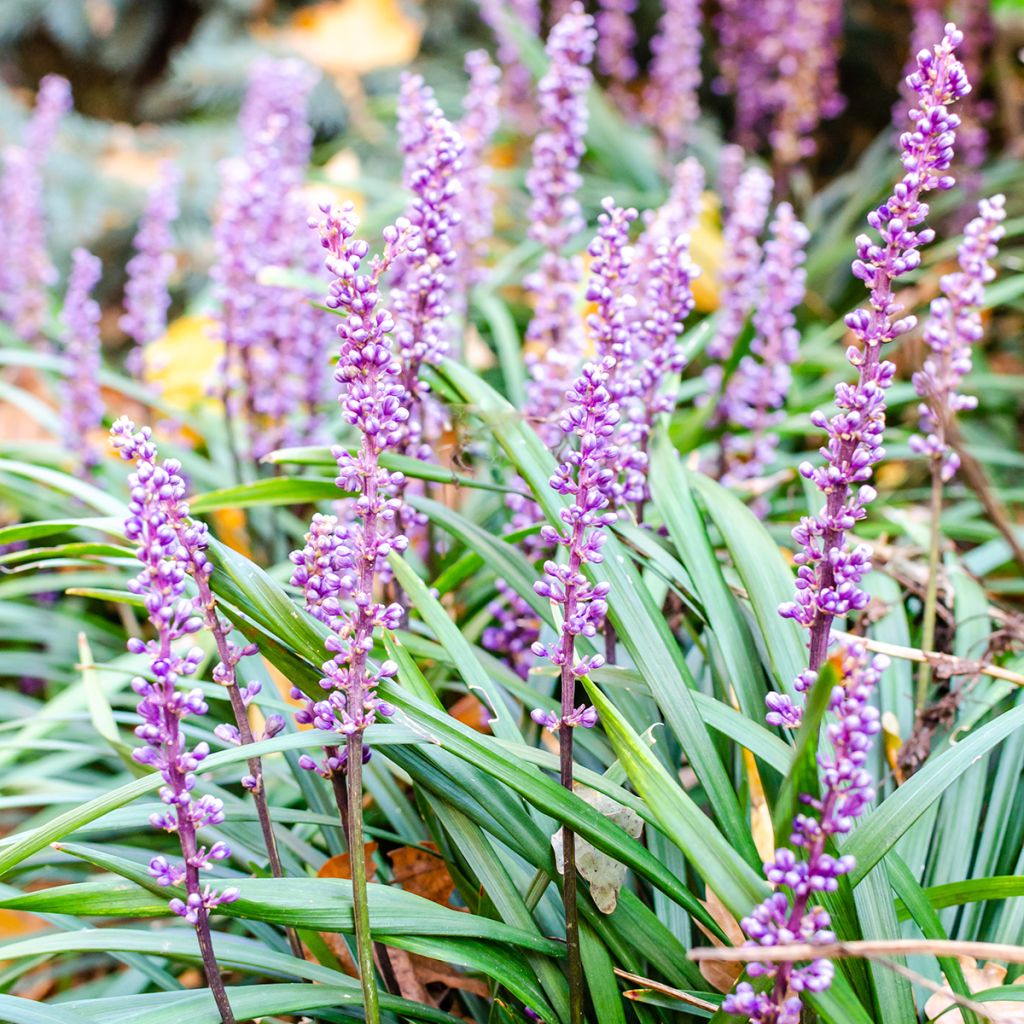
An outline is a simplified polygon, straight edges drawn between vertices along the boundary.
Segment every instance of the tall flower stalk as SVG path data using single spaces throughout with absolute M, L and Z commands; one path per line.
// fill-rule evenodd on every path
M 871 657 L 861 643 L 851 640 L 834 656 L 839 681 L 832 691 L 828 709 L 835 718 L 826 728 L 830 750 L 818 755 L 821 794 L 802 794 L 801 800 L 811 813 L 796 815 L 790 840 L 793 848 L 776 849 L 773 860 L 764 865 L 765 875 L 776 890 L 740 923 L 750 946 L 774 947 L 796 943 L 827 944 L 835 941 L 828 912 L 810 901 L 822 893 L 837 891 L 839 877 L 850 872 L 856 864 L 850 855 L 835 857 L 828 851 L 837 837 L 847 834 L 874 798 L 873 779 L 865 766 L 873 738 L 880 729 L 879 713 L 870 701 L 888 661 L 882 656 Z M 740 983 L 721 1006 L 726 1013 L 746 1017 L 753 1024 L 800 1024 L 803 992 L 820 993 L 829 987 L 835 972 L 831 962 L 821 957 L 806 964 L 753 962 L 747 967 L 750 977 L 774 979 L 769 991 L 758 992 L 747 982 Z
M 403 476 L 380 466 L 382 452 L 399 449 L 405 437 L 410 396 L 402 382 L 403 365 L 394 352 L 390 336 L 396 327 L 390 311 L 379 307 L 381 276 L 399 259 L 419 243 L 419 229 L 403 219 L 384 231 L 385 251 L 363 270 L 368 244 L 354 238 L 357 224 L 351 203 L 338 210 L 325 207 L 318 225 L 332 279 L 327 304 L 344 316 L 337 330 L 341 343 L 335 378 L 341 387 L 340 401 L 344 420 L 357 430 L 361 442 L 357 454 L 335 447 L 338 486 L 357 495 L 350 507 L 352 520 L 342 525 L 331 517 L 315 517 L 304 550 L 291 557 L 297 568 L 291 582 L 303 587 L 308 604 L 333 630 L 325 645 L 334 658 L 324 664 L 320 684 L 328 695 L 318 702 L 293 691 L 305 704 L 296 719 L 336 733 L 345 741 L 344 751 L 331 747 L 321 764 L 304 755 L 299 764 L 331 780 L 347 830 L 357 951 L 367 1021 L 379 1021 L 379 1004 L 368 915 L 362 815 L 362 767 L 369 754 L 363 733 L 379 714 L 388 715 L 394 710 L 376 696 L 377 683 L 398 671 L 392 661 L 373 666 L 369 660 L 376 628 L 395 630 L 402 620 L 402 606 L 374 600 L 379 564 L 392 550 L 403 551 L 408 541 L 396 529 Z
M 578 447 L 569 449 L 549 484 L 556 492 L 571 497 L 571 504 L 560 513 L 563 530 L 545 524 L 541 532 L 546 544 L 566 547 L 567 561 L 548 560 L 544 565 L 546 579 L 533 585 L 536 593 L 562 607 L 559 639 L 551 643 L 535 642 L 533 649 L 536 656 L 548 658 L 560 671 L 561 699 L 560 715 L 539 709 L 530 713 L 534 721 L 558 733 L 561 785 L 571 792 L 573 787 L 573 729 L 594 727 L 597 714 L 592 707 L 575 704 L 575 680 L 604 664 L 600 655 L 579 658 L 575 649 L 576 636 L 594 637 L 602 628 L 607 610 L 608 583 L 591 584 L 582 572 L 585 565 L 603 561 L 601 549 L 607 536 L 601 531 L 615 521 L 616 513 L 612 509 L 619 454 L 613 439 L 620 415 L 609 389 L 615 359 L 608 357 L 586 365 L 566 396 L 567 406 L 559 424 L 565 436 L 578 438 Z M 569 972 L 570 1022 L 578 1024 L 583 1020 L 583 978 L 577 906 L 575 834 L 566 826 L 562 826 L 563 892 Z
M 957 390 L 972 366 L 972 348 L 983 336 L 981 310 L 985 296 L 985 286 L 996 277 L 992 262 L 998 252 L 997 244 L 1004 234 L 1005 196 L 997 195 L 979 202 L 978 216 L 967 225 L 958 254 L 959 271 L 943 276 L 940 282 L 941 295 L 932 301 L 923 336 L 930 351 L 921 370 L 914 374 L 913 383 L 919 398 L 919 434 L 910 437 L 911 448 L 928 459 L 931 481 L 929 569 L 922 624 L 921 648 L 927 652 L 934 648 L 940 556 L 941 524 L 944 484 L 953 478 L 959 467 L 959 458 L 949 439 L 957 413 L 977 407 L 977 399 Z M 927 661 L 920 664 L 917 679 L 917 706 L 919 712 L 926 704 L 931 672 Z
M 100 391 L 101 347 L 99 325 L 101 312 L 99 305 L 90 295 L 101 277 L 101 262 L 96 256 L 81 247 L 72 252 L 72 264 L 62 316 L 64 342 L 65 375 L 62 390 L 62 407 L 65 441 L 76 457 L 78 471 L 87 474 L 100 460 L 92 438 L 93 432 L 102 425 L 104 406 Z
M 136 432 L 132 422 L 123 416 L 111 428 L 111 443 L 123 459 L 136 467 L 129 477 L 130 498 L 125 530 L 127 538 L 137 544 L 142 570 L 129 584 L 129 590 L 143 598 L 146 613 L 157 636 L 148 642 L 133 637 L 128 643 L 129 651 L 150 658 L 150 678 L 136 677 L 131 686 L 141 698 L 138 709 L 142 722 L 134 732 L 145 745 L 132 751 L 135 761 L 159 771 L 164 781 L 159 797 L 168 808 L 149 819 L 155 828 L 178 835 L 183 862 L 171 862 L 161 855 L 150 860 L 149 873 L 161 886 L 185 885 L 186 899 L 172 898 L 169 908 L 195 928 L 205 974 L 223 1024 L 235 1021 L 219 971 L 211 936 L 209 914 L 220 905 L 238 899 L 238 890 L 229 887 L 219 892 L 201 881 L 200 871 L 230 855 L 230 848 L 220 840 L 208 848 L 199 844 L 198 830 L 224 821 L 223 803 L 213 796 L 194 797 L 195 769 L 210 752 L 204 741 L 189 750 L 181 723 L 188 715 L 203 715 L 209 709 L 200 689 L 178 690 L 178 681 L 195 673 L 204 655 L 196 646 L 182 654 L 179 642 L 201 630 L 203 621 L 196 601 L 185 596 L 189 557 L 178 536 L 188 509 L 180 499 L 186 487 L 176 460 L 157 461 L 157 452 L 148 429 Z
M 805 461 L 799 470 L 823 495 L 826 503 L 818 515 L 804 517 L 792 534 L 803 549 L 795 557 L 798 568 L 795 600 L 781 606 L 780 613 L 809 629 L 809 669 L 797 682 L 805 690 L 826 658 L 833 619 L 865 608 L 870 598 L 858 585 L 870 568 L 871 549 L 865 543 L 852 548 L 847 535 L 867 514 L 867 506 L 876 496 L 870 482 L 875 464 L 882 458 L 887 391 L 894 377 L 895 365 L 881 357 L 882 346 L 914 328 L 916 317 L 899 315 L 903 309 L 893 290 L 898 279 L 920 265 L 919 247 L 932 241 L 935 232 L 923 225 L 930 209 L 922 198 L 928 191 L 951 189 L 955 180 L 947 173 L 952 163 L 958 117 L 947 108 L 971 89 L 955 53 L 963 35 L 950 23 L 940 44 L 917 55 L 917 70 L 907 79 L 918 100 L 910 112 L 912 129 L 901 136 L 900 147 L 905 173 L 888 200 L 868 216 L 869 225 L 880 234 L 880 245 L 865 234 L 858 237 L 853 272 L 870 290 L 870 304 L 847 315 L 846 324 L 862 344 L 848 348 L 847 359 L 858 372 L 856 384 L 841 383 L 836 389 L 837 413 L 829 420 L 820 410 L 811 416 L 813 425 L 827 430 L 826 465 L 818 468 Z

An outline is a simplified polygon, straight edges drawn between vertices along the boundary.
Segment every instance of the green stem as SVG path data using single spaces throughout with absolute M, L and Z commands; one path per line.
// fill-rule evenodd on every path
M 364 850 L 362 806 L 362 776 L 363 736 L 361 730 L 356 730 L 347 739 L 347 762 L 349 854 L 352 889 L 353 914 L 359 972 L 363 995 L 365 1021 L 369 1024 L 379 1024 L 380 1018 L 379 1004 L 369 920 Z
M 931 463 L 930 536 L 929 541 L 928 574 L 922 623 L 921 648 L 925 655 L 934 650 L 936 626 L 941 539 L 941 518 L 943 502 L 943 482 L 941 476 L 942 460 L 932 458 Z M 927 703 L 931 680 L 931 666 L 927 658 L 919 664 L 917 675 L 916 709 L 919 716 Z

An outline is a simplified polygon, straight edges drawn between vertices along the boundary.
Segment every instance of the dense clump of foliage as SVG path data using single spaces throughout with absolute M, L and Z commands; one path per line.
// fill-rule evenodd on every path
M 155 3 L 144 47 L 134 7 L 97 4 L 64 43 L 113 77 L 118 40 L 135 56 L 121 65 L 143 90 L 112 96 L 133 119 L 167 102 L 211 37 L 245 70 L 242 104 L 227 144 L 212 126 L 227 96 L 196 96 L 183 125 L 122 131 L 113 178 L 142 161 L 138 226 L 61 231 L 68 166 L 80 179 L 91 156 L 68 145 L 105 129 L 74 114 L 71 84 L 44 77 L 0 164 L 0 1021 L 543 1021 L 551 1024 L 1011 1021 L 1020 991 L 1023 822 L 1018 161 L 997 149 L 988 50 L 1000 26 L 983 3 L 915 4 L 912 51 L 890 127 L 841 171 L 822 153 L 825 125 L 859 103 L 842 92 L 843 54 L 857 46 L 858 18 L 837 0 L 479 3 L 479 10 L 426 14 L 431 59 L 365 93 L 360 75 L 414 57 L 423 27 L 392 4 L 329 0 L 269 14 L 210 4 L 179 22 Z M 31 53 L 61 21 L 27 3 L 10 30 Z M 452 56 L 428 18 L 452 18 L 495 47 Z M 161 54 L 162 73 L 147 73 L 137 49 Z

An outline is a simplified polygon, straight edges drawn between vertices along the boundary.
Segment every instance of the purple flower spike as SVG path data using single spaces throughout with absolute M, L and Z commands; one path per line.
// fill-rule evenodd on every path
M 840 679 L 832 692 L 829 709 L 835 719 L 826 727 L 831 753 L 817 755 L 822 796 L 802 795 L 802 801 L 811 811 L 794 818 L 791 842 L 795 849 L 781 848 L 775 852 L 774 860 L 764 865 L 765 875 L 776 891 L 741 922 L 749 946 L 774 947 L 796 943 L 827 944 L 835 941 L 828 913 L 810 901 L 820 894 L 837 890 L 839 877 L 850 872 L 855 865 L 852 856 L 833 857 L 825 851 L 829 843 L 850 832 L 855 819 L 861 816 L 874 798 L 873 780 L 865 765 L 874 737 L 880 730 L 879 714 L 870 699 L 889 661 L 881 656 L 871 657 L 860 643 L 852 641 L 840 649 L 835 658 Z M 770 990 L 757 993 L 749 983 L 741 982 L 722 1004 L 724 1012 L 747 1018 L 753 1024 L 799 1024 L 803 992 L 819 993 L 830 986 L 835 969 L 827 959 L 817 959 L 802 967 L 792 963 L 753 962 L 747 967 L 750 977 L 775 979 Z
M 690 238 L 697 219 L 705 176 L 699 162 L 691 157 L 680 164 L 669 200 L 651 220 L 637 245 L 637 276 L 642 299 L 638 308 L 640 329 L 634 339 L 634 386 L 626 407 L 626 421 L 621 432 L 622 460 L 624 471 L 623 500 L 636 503 L 638 518 L 642 518 L 643 505 L 650 498 L 647 477 L 647 452 L 651 433 L 657 417 L 676 408 L 677 376 L 685 367 L 685 356 L 678 342 L 685 321 L 694 306 L 692 283 L 701 273 L 690 257 Z
M 69 83 L 58 75 L 48 75 L 42 79 L 37 95 L 35 110 L 27 126 L 23 146 L 10 145 L 3 152 L 3 176 L 0 182 L 0 234 L 7 252 L 17 254 L 17 259 L 6 259 L 0 267 L 0 315 L 23 341 L 37 342 L 41 339 L 47 316 L 49 288 L 57 283 L 57 273 L 51 262 L 47 246 L 47 228 L 43 188 L 43 169 L 61 123 L 73 106 Z
M 539 85 L 541 130 L 533 142 L 533 161 L 526 180 L 532 199 L 529 212 L 530 236 L 544 248 L 538 269 L 527 278 L 526 286 L 534 300 L 534 314 L 526 333 L 528 381 L 526 414 L 539 425 L 538 431 L 549 447 L 556 447 L 561 437 L 556 420 L 566 390 L 579 363 L 582 341 L 575 305 L 577 287 L 582 278 L 582 260 L 562 253 L 567 243 L 586 226 L 576 194 L 582 181 L 578 168 L 583 155 L 588 119 L 586 100 L 592 77 L 588 66 L 592 60 L 596 37 L 593 20 L 577 2 L 552 29 L 546 48 L 549 66 Z
M 436 365 L 449 349 L 451 334 L 451 313 L 452 269 L 458 259 L 453 238 L 461 219 L 458 204 L 461 187 L 463 141 L 454 127 L 447 121 L 418 76 L 408 76 L 403 84 L 405 130 L 400 130 L 406 155 L 405 180 L 415 196 L 405 215 L 415 232 L 400 263 L 398 285 L 392 289 L 391 304 L 396 327 L 394 333 L 397 351 L 402 365 L 401 381 L 411 405 L 402 452 L 429 459 L 431 447 L 422 448 L 425 432 L 423 407 L 429 387 L 419 378 L 423 365 Z M 425 113 L 425 119 L 419 123 L 409 109 Z M 422 134 L 418 136 L 413 131 L 414 120 Z
M 495 583 L 500 597 L 488 607 L 497 624 L 485 629 L 481 639 L 484 648 L 505 658 L 512 669 L 524 680 L 528 678 L 532 659 L 532 645 L 538 640 L 540 632 L 540 621 L 528 602 L 517 594 L 506 581 L 500 579 Z
M 772 192 L 772 179 L 762 168 L 752 167 L 743 173 L 730 204 L 730 212 L 723 231 L 724 248 L 721 276 L 722 285 L 719 317 L 716 333 L 707 346 L 708 358 L 727 362 L 754 305 L 757 291 L 757 275 L 761 258 L 760 236 L 767 218 Z M 714 378 L 720 378 L 720 367 L 714 367 Z
M 150 874 L 162 885 L 184 884 L 188 899 L 171 901 L 172 910 L 200 929 L 207 929 L 206 918 L 218 905 L 237 899 L 237 890 L 216 891 L 200 884 L 200 872 L 230 853 L 222 842 L 209 849 L 199 845 L 197 830 L 224 821 L 223 803 L 213 796 L 194 796 L 196 766 L 210 753 L 206 742 L 189 749 L 181 725 L 185 716 L 206 714 L 207 706 L 200 689 L 180 690 L 178 684 L 195 673 L 204 655 L 198 647 L 185 648 L 179 643 L 203 628 L 202 608 L 185 594 L 191 556 L 181 537 L 188 528 L 188 507 L 184 500 L 186 485 L 176 460 L 159 461 L 148 427 L 136 432 L 134 423 L 122 416 L 111 428 L 111 443 L 125 461 L 131 462 L 129 515 L 125 523 L 126 537 L 137 545 L 141 571 L 129 584 L 129 590 L 141 597 L 156 638 L 147 642 L 134 638 L 128 642 L 129 652 L 149 657 L 150 678 L 136 677 L 131 685 L 141 699 L 137 709 L 142 722 L 134 731 L 144 745 L 133 751 L 134 761 L 159 771 L 165 782 L 159 794 L 167 809 L 152 816 L 153 827 L 179 835 L 184 864 L 171 864 L 161 856 L 150 863 Z
M 99 330 L 100 306 L 90 295 L 101 277 L 101 261 L 85 249 L 77 248 L 72 254 L 72 265 L 61 319 L 65 341 L 64 356 L 67 367 L 62 393 L 65 441 L 76 457 L 79 470 L 85 472 L 99 463 L 99 457 L 90 435 L 102 424 L 104 408 L 100 390 L 101 346 Z
M 602 530 L 615 521 L 616 513 L 611 510 L 619 453 L 613 441 L 620 414 L 608 388 L 615 361 L 610 357 L 586 365 L 566 397 L 568 404 L 559 424 L 565 434 L 579 438 L 579 448 L 570 449 L 549 484 L 556 492 L 572 497 L 572 504 L 561 512 L 565 533 L 547 525 L 541 529 L 545 543 L 565 545 L 569 553 L 567 562 L 547 561 L 544 566 L 546 579 L 533 585 L 537 594 L 561 606 L 562 622 L 559 641 L 547 644 L 539 641 L 533 645 L 534 654 L 548 659 L 562 670 L 562 713 L 558 725 L 589 727 L 595 723 L 592 711 L 574 706 L 574 679 L 604 665 L 600 655 L 578 658 L 575 649 L 576 636 L 595 637 L 604 625 L 609 589 L 608 583 L 591 584 L 582 572 L 583 565 L 603 562 L 601 548 L 606 538 Z
M 701 0 L 664 0 L 664 7 L 657 31 L 651 42 L 652 57 L 649 82 L 644 93 L 643 106 L 646 119 L 659 133 L 669 154 L 677 154 L 686 143 L 699 117 L 698 91 L 701 83 Z
M 612 401 L 619 405 L 633 389 L 633 337 L 638 333 L 631 315 L 637 304 L 633 291 L 633 248 L 630 243 L 630 224 L 639 217 L 636 209 L 618 207 L 610 196 L 602 201 L 603 213 L 598 217 L 599 227 L 597 234 L 588 247 L 590 270 L 585 296 L 587 302 L 594 304 L 596 310 L 587 317 L 586 323 L 598 357 L 603 360 L 610 357 L 612 361 L 609 389 Z
M 389 661 L 373 667 L 368 660 L 375 628 L 398 629 L 402 615 L 401 605 L 375 602 L 374 589 L 379 567 L 391 551 L 404 551 L 408 540 L 396 530 L 401 503 L 397 496 L 405 478 L 380 466 L 381 453 L 399 449 L 406 435 L 409 395 L 402 383 L 402 365 L 394 353 L 390 337 L 396 326 L 390 311 L 379 307 L 381 276 L 420 244 L 420 229 L 404 219 L 384 230 L 385 251 L 364 270 L 368 244 L 354 237 L 357 223 L 351 203 L 338 210 L 323 206 L 319 228 L 327 268 L 333 276 L 327 304 L 344 315 L 337 329 L 341 344 L 335 378 L 341 387 L 340 401 L 344 420 L 357 430 L 362 442 L 355 455 L 342 447 L 332 450 L 339 468 L 338 486 L 357 495 L 350 505 L 351 521 L 341 527 L 333 517 L 315 516 L 303 551 L 291 555 L 296 568 L 291 583 L 303 588 L 307 608 L 334 630 L 325 645 L 332 658 L 324 664 L 320 684 L 328 696 L 317 702 L 294 690 L 294 695 L 306 703 L 295 719 L 346 737 L 365 730 L 379 714 L 388 715 L 393 709 L 375 695 L 379 680 L 394 675 L 398 667 Z M 333 747 L 320 765 L 307 756 L 301 764 L 328 777 L 343 767 L 344 758 Z
M 532 131 L 535 125 L 536 113 L 533 95 L 533 80 L 529 69 L 522 63 L 515 35 L 508 23 L 509 16 L 515 17 L 527 31 L 536 36 L 541 32 L 541 6 L 538 0 L 477 0 L 481 15 L 493 33 L 497 44 L 497 58 L 503 70 L 503 95 L 505 108 L 518 127 L 525 131 Z
M 330 318 L 310 304 L 310 295 L 263 280 L 266 267 L 296 267 L 312 273 L 316 249 L 294 225 L 306 219 L 308 210 L 301 194 L 313 136 L 304 111 L 317 76 L 299 60 L 267 60 L 255 64 L 240 117 L 243 140 L 242 155 L 222 162 L 219 207 L 214 229 L 215 261 L 212 273 L 218 305 L 218 329 L 225 346 L 223 392 L 229 412 L 241 415 L 251 452 L 258 457 L 283 444 L 309 443 L 318 427 L 316 413 L 326 355 L 322 342 Z
M 464 145 L 462 160 L 462 189 L 458 198 L 459 216 L 458 241 L 456 245 L 457 264 L 454 273 L 459 285 L 454 298 L 463 304 L 458 312 L 465 314 L 464 304 L 470 289 L 484 278 L 483 266 L 494 229 L 494 197 L 491 168 L 487 162 L 487 153 L 500 121 L 501 72 L 482 49 L 468 52 L 464 62 L 470 80 L 464 100 L 464 114 L 457 127 Z
M 959 467 L 959 457 L 948 442 L 949 427 L 958 412 L 976 408 L 977 398 L 958 393 L 959 385 L 972 367 L 972 348 L 983 336 L 981 313 L 986 285 L 996 277 L 991 262 L 998 253 L 997 244 L 1004 234 L 1005 196 L 997 195 L 979 202 L 979 215 L 967 225 L 959 252 L 959 272 L 944 275 L 940 282 L 941 296 L 932 301 L 923 336 L 930 350 L 921 370 L 913 375 L 914 388 L 922 401 L 919 407 L 921 434 L 911 436 L 910 446 L 917 453 L 941 463 L 941 478 L 946 481 L 951 480 Z
M 805 291 L 804 248 L 810 235 L 787 202 L 777 208 L 760 275 L 760 293 L 753 319 L 755 334 L 750 346 L 750 354 L 743 357 L 727 385 L 718 416 L 731 426 L 743 428 L 749 433 L 739 435 L 728 433 L 723 438 L 723 483 L 732 485 L 759 477 L 772 460 L 778 440 L 771 428 L 780 421 L 792 378 L 790 368 L 797 355 L 800 338 L 795 322 L 794 310 L 802 303 Z
M 836 386 L 837 412 L 830 421 L 821 411 L 811 415 L 814 425 L 828 431 L 824 468 L 804 463 L 799 471 L 823 493 L 826 504 L 817 516 L 804 517 L 792 535 L 803 548 L 795 557 L 798 568 L 795 600 L 782 606 L 779 613 L 810 629 L 810 670 L 818 670 L 825 659 L 833 618 L 862 610 L 870 598 L 858 585 L 870 568 L 871 549 L 866 545 L 849 546 L 846 535 L 867 515 L 866 507 L 873 499 L 872 468 L 884 455 L 882 443 L 885 425 L 885 394 L 892 382 L 896 367 L 881 358 L 881 346 L 914 328 L 914 316 L 899 317 L 903 309 L 894 296 L 894 281 L 920 264 L 919 247 L 932 241 L 934 231 L 922 226 L 930 210 L 921 197 L 932 189 L 949 189 L 954 183 L 950 173 L 958 118 L 946 108 L 971 90 L 955 52 L 963 35 L 950 23 L 940 44 L 918 54 L 918 70 L 907 79 L 919 98 L 911 112 L 912 130 L 903 134 L 900 141 L 905 174 L 887 201 L 868 216 L 869 225 L 881 235 L 881 245 L 861 234 L 852 271 L 870 289 L 870 307 L 847 314 L 846 323 L 862 344 L 848 348 L 847 358 L 858 371 L 857 383 Z
M 596 59 L 598 71 L 608 79 L 610 93 L 625 111 L 631 111 L 634 104 L 629 88 L 636 78 L 638 70 L 633 51 L 637 41 L 634 17 L 637 5 L 636 0 L 599 0 L 599 10 L 595 17 L 595 25 L 597 32 Z
M 136 345 L 128 358 L 130 368 L 137 374 L 142 373 L 144 348 L 164 334 L 167 327 L 167 313 L 170 306 L 169 281 L 176 268 L 172 225 L 179 213 L 177 192 L 180 184 L 180 173 L 169 161 L 162 167 L 159 179 L 150 192 L 135 238 L 135 254 L 127 264 L 128 280 L 125 289 L 125 311 L 118 324 Z

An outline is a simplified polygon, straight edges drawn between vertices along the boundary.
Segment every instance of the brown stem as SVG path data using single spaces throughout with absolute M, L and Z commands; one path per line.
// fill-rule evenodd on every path
M 923 651 L 931 651 L 934 646 L 938 597 L 938 582 L 940 570 L 941 517 L 943 502 L 942 458 L 931 458 L 931 487 L 928 571 L 922 622 L 921 647 Z M 918 665 L 916 692 L 916 711 L 919 716 L 927 703 L 931 672 L 931 664 L 926 659 Z
M 206 576 L 200 571 L 194 576 L 199 594 L 205 621 L 215 640 L 218 652 L 225 674 L 225 684 L 239 736 L 241 745 L 248 746 L 255 741 L 248 718 L 246 706 L 237 685 L 237 680 L 228 639 L 217 613 L 215 602 Z M 283 878 L 284 874 L 271 819 L 263 779 L 262 760 L 258 757 L 248 757 L 247 762 L 250 774 L 255 781 L 252 794 L 272 875 L 276 878 Z M 302 945 L 294 928 L 288 927 L 286 931 L 290 948 L 296 958 L 305 959 Z
M 575 834 L 566 824 L 562 827 L 563 878 L 563 896 L 569 976 L 570 1024 L 583 1024 L 584 986 L 578 921 Z M 574 678 L 571 661 L 561 666 L 561 723 L 559 728 L 560 784 L 571 793 L 573 789 L 573 729 L 569 723 L 569 717 L 574 711 Z

